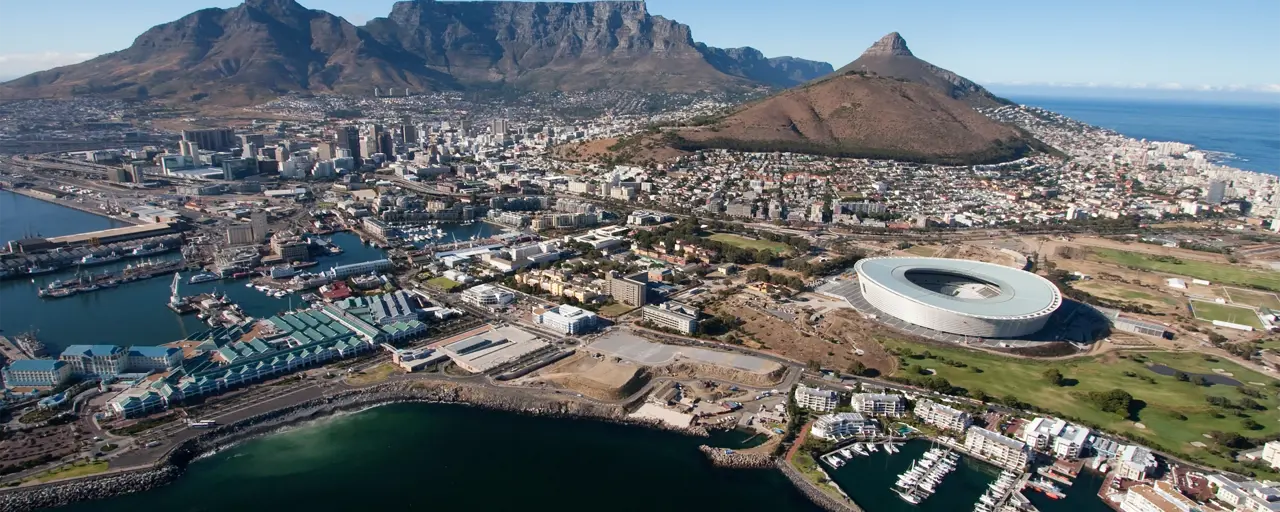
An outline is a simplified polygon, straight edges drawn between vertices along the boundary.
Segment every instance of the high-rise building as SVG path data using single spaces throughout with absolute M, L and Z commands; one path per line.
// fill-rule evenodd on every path
M 610 294 L 617 301 L 630 305 L 639 307 L 644 306 L 647 302 L 647 273 L 640 272 L 629 276 L 609 278 Z
M 338 128 L 336 140 L 338 147 L 348 150 L 350 154 L 349 156 L 359 162 L 362 156 L 361 149 L 361 140 L 359 131 L 354 125 Z
M 320 142 L 316 146 L 317 159 L 321 161 L 326 160 L 331 160 L 335 156 L 333 143 L 325 142 Z
M 253 230 L 251 225 L 247 224 L 233 224 L 227 227 L 227 241 L 228 245 L 242 245 L 254 243 Z
M 265 136 L 261 134 L 242 134 L 238 136 L 241 146 L 252 144 L 259 148 L 265 146 Z
M 496 119 L 492 121 L 491 128 L 492 134 L 497 140 L 509 131 L 508 121 L 505 119 Z
M 200 148 L 212 151 L 228 151 L 237 145 L 237 140 L 232 129 L 226 128 L 219 129 L 187 130 L 182 131 L 182 140 L 197 143 Z
M 1221 204 L 1225 198 L 1226 187 L 1227 183 L 1224 181 L 1215 180 L 1215 181 L 1210 182 L 1207 194 L 1207 202 L 1210 204 Z
M 250 225 L 254 242 L 259 242 L 266 239 L 268 235 L 268 218 L 266 212 L 256 211 L 250 215 Z

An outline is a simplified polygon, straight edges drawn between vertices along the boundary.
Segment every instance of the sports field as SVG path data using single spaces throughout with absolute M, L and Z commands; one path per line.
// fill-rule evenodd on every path
M 442 290 L 448 291 L 460 286 L 462 284 L 445 277 L 437 277 L 427 281 L 428 284 Z
M 1248 308 L 1194 300 L 1190 302 L 1196 318 L 1210 322 L 1216 320 L 1250 326 L 1260 330 L 1263 326 L 1254 310 Z
M 1276 310 L 1280 310 L 1280 298 L 1274 293 L 1230 287 L 1224 287 L 1224 291 L 1226 292 L 1233 303 L 1245 304 L 1256 307 L 1264 307 Z
M 716 233 L 707 237 L 708 239 L 727 244 L 738 248 L 758 250 L 769 250 L 777 254 L 782 254 L 789 251 L 790 247 L 783 243 L 764 240 L 749 239 L 738 235 L 723 233 Z
M 916 355 L 904 358 L 904 366 L 894 375 L 905 376 L 907 368 L 914 365 L 933 370 L 952 384 L 973 393 L 980 391 L 997 398 L 1012 396 L 1023 402 L 1111 431 L 1143 439 L 1146 444 L 1220 467 L 1229 467 L 1232 462 L 1203 448 L 1192 446 L 1192 442 L 1214 443 L 1203 435 L 1213 431 L 1232 432 L 1255 438 L 1280 434 L 1279 389 L 1271 385 L 1273 379 L 1224 360 L 1209 360 L 1199 354 L 1151 353 L 1120 355 L 1113 354 L 1067 361 L 1048 362 L 1007 357 L 955 347 L 924 345 L 892 339 L 884 339 L 885 348 L 911 350 Z M 1224 397 L 1234 404 L 1247 397 L 1235 387 L 1226 385 L 1202 386 L 1155 373 L 1145 364 L 1160 364 L 1191 374 L 1220 375 L 1232 378 L 1261 393 L 1263 398 L 1253 398 L 1264 410 L 1226 409 L 1209 405 L 1207 396 Z M 1101 410 L 1081 397 L 1091 391 L 1104 391 L 1123 389 L 1135 397 L 1137 422 Z M 1052 367 L 1064 374 L 1066 386 L 1056 386 L 1042 374 Z M 1248 429 L 1243 422 L 1246 418 L 1258 423 L 1257 430 Z M 926 359 L 920 355 L 927 350 L 934 357 Z M 1267 383 L 1260 387 L 1249 383 Z
M 1223 263 L 1196 260 L 1169 258 L 1127 251 L 1101 248 L 1092 248 L 1090 258 L 1123 266 L 1152 271 L 1182 275 L 1207 280 L 1212 282 L 1256 287 L 1280 292 L 1280 272 L 1269 272 L 1249 270 Z

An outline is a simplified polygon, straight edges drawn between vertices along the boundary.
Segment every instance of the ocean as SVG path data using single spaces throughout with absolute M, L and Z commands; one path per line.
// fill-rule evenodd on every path
M 1110 129 L 1129 137 L 1151 140 L 1184 142 L 1210 152 L 1215 162 L 1245 170 L 1280 175 L 1280 104 L 1217 104 L 1170 101 L 1147 101 L 1126 99 L 1060 98 L 1037 96 L 1010 96 L 1013 101 L 1050 110 L 1089 124 Z

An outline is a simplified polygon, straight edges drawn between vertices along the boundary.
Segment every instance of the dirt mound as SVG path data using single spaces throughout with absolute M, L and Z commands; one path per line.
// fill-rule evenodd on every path
M 560 363 L 544 369 L 539 378 L 594 398 L 605 400 L 615 400 L 625 398 L 639 390 L 650 380 L 651 375 L 647 367 L 596 359 L 591 357 L 581 357 L 575 356 Z
M 750 386 L 760 387 L 771 386 L 780 382 L 785 372 L 785 368 L 775 362 L 768 372 L 751 372 L 714 365 L 688 362 L 684 361 L 662 367 L 656 370 L 664 375 L 683 378 L 710 378 Z

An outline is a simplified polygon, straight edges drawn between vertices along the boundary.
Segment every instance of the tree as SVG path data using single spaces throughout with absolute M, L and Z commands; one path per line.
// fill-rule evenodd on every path
M 1126 391 L 1119 389 L 1115 389 L 1105 392 L 1092 391 L 1085 395 L 1086 399 L 1102 411 L 1128 416 L 1133 403 L 1133 397 Z
M 1187 373 L 1181 371 L 1177 371 L 1174 376 L 1175 376 L 1176 380 L 1184 382 L 1191 380 Z
M 861 361 L 855 360 L 850 365 L 846 372 L 852 375 L 861 376 L 865 374 L 867 368 Z
M 1245 418 L 1241 423 L 1244 428 L 1250 430 L 1259 430 L 1263 428 L 1263 426 L 1251 418 Z
M 808 370 L 813 371 L 821 371 L 821 364 L 816 360 L 811 359 L 807 362 L 806 366 Z
M 1063 386 L 1065 380 L 1063 375 L 1057 368 L 1051 368 L 1044 371 L 1041 375 L 1054 386 Z
M 1265 407 L 1260 404 L 1256 401 L 1250 398 L 1241 398 L 1238 402 L 1240 408 L 1247 410 L 1265 410 Z
M 1205 386 L 1209 385 L 1208 381 L 1203 376 L 1197 375 L 1192 377 L 1190 382 L 1197 386 Z

